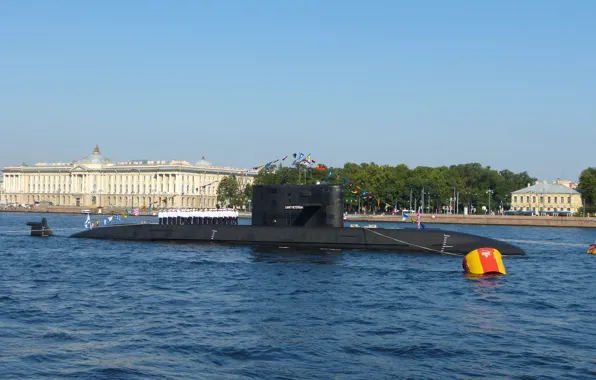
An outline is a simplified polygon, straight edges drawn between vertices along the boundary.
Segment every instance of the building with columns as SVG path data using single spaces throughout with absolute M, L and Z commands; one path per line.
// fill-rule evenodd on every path
M 204 157 L 193 165 L 186 161 L 141 160 L 115 163 L 100 154 L 100 150 L 97 145 L 91 154 L 73 163 L 38 163 L 32 166 L 8 166 L 3 169 L 4 192 L 1 194 L 0 201 L 8 203 L 29 204 L 42 201 L 52 202 L 56 206 L 107 207 L 140 207 L 152 205 L 162 207 L 207 208 L 215 207 L 217 200 L 217 188 L 220 180 L 233 174 L 235 174 L 241 188 L 252 183 L 257 171 L 215 166 Z
M 570 181 L 557 180 L 550 184 L 546 181 L 543 182 L 537 181 L 534 185 L 528 184 L 527 187 L 513 192 L 511 202 L 511 210 L 518 211 L 532 212 L 537 215 L 567 214 L 568 215 L 576 213 L 582 206 L 582 200 L 581 193 L 574 189 L 575 184 Z

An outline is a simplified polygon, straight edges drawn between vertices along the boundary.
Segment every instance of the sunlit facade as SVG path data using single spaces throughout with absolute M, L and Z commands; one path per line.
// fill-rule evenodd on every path
M 114 163 L 100 154 L 99 146 L 96 146 L 92 154 L 72 163 L 38 163 L 32 166 L 8 166 L 3 169 L 4 192 L 0 194 L 0 200 L 7 203 L 28 204 L 43 201 L 51 202 L 56 206 L 109 207 L 140 207 L 152 205 L 156 207 L 182 207 L 195 208 L 212 207 L 216 205 L 218 181 L 234 173 L 241 188 L 252 183 L 257 172 L 225 167 L 217 167 L 203 158 L 193 165 L 186 161 L 155 161 L 151 160 L 131 161 Z
M 551 184 L 537 181 L 533 186 L 529 184 L 526 188 L 518 190 L 512 193 L 511 205 L 511 209 L 515 211 L 520 211 L 531 212 L 537 215 L 546 214 L 575 214 L 582 205 L 582 198 L 580 193 L 571 187 L 575 185 L 573 182 L 558 180 Z

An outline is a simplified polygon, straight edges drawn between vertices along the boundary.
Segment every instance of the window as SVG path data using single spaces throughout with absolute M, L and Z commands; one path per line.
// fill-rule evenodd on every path
M 549 195 L 547 199 L 548 200 L 547 203 L 551 203 L 551 198 Z M 550 207 L 549 210 L 550 212 Z
M 571 204 L 571 196 L 568 196 L 568 200 L 567 203 L 570 204 Z
M 544 196 L 540 196 L 540 203 L 544 203 Z
M 555 195 L 554 199 L 554 203 L 557 203 L 557 198 Z
M 536 196 L 533 196 L 532 199 L 532 203 L 536 203 Z
M 514 196 L 514 202 L 517 202 L 517 196 Z
M 570 212 L 572 210 L 570 208 L 566 208 L 568 209 L 566 210 Z

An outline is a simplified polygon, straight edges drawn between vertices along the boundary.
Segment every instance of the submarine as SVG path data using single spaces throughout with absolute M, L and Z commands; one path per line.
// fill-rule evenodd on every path
M 466 254 L 478 248 L 489 247 L 499 250 L 503 255 L 524 255 L 524 251 L 518 247 L 503 241 L 471 234 L 432 228 L 418 229 L 408 227 L 391 229 L 364 227 L 344 227 L 343 216 L 343 191 L 340 185 L 323 184 L 309 185 L 255 185 L 252 200 L 253 208 L 251 225 L 245 225 L 208 219 L 199 221 L 195 218 L 181 221 L 174 218 L 169 222 L 111 225 L 89 229 L 70 235 L 75 238 L 105 239 L 135 241 L 215 243 L 215 244 L 331 250 L 355 250 L 404 252 L 411 253 Z

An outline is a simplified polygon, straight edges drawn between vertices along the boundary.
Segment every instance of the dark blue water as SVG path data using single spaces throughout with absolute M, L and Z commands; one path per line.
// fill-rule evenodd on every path
M 24 224 L 43 215 L 0 213 L 0 379 L 245 379 L 343 379 L 450 378 L 585 379 L 596 376 L 596 255 L 586 255 L 587 246 L 596 240 L 596 230 L 581 229 L 486 226 L 443 226 L 454 229 L 515 241 L 527 251 L 527 257 L 504 259 L 509 275 L 471 278 L 462 274 L 460 257 L 431 255 L 351 252 L 319 253 L 276 250 L 266 252 L 247 247 L 114 242 L 67 238 L 84 223 L 83 216 L 46 215 L 57 236 L 47 239 L 28 237 Z

